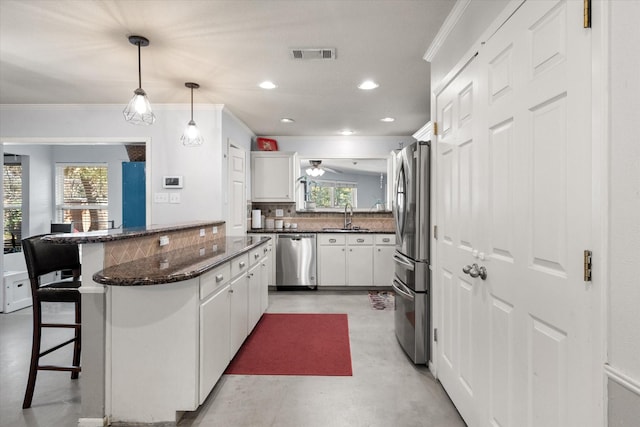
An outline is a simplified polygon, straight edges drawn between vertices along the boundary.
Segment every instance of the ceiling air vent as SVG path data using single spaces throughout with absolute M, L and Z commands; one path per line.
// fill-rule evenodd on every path
M 318 59 L 327 60 L 336 59 L 336 48 L 295 48 L 291 49 L 291 59 L 299 60 L 303 60 Z

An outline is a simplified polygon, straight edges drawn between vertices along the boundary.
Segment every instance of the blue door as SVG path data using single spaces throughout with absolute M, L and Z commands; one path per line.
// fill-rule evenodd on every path
M 122 162 L 122 201 L 123 199 L 122 209 L 123 227 L 126 228 L 146 226 L 146 193 L 145 162 Z

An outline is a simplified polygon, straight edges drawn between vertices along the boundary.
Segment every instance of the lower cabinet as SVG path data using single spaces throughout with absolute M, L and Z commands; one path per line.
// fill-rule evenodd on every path
M 347 237 L 347 285 L 352 286 L 371 286 L 373 283 L 373 235 L 349 234 Z
M 319 286 L 390 286 L 394 268 L 393 261 L 393 254 L 395 250 L 395 236 L 391 234 L 377 234 L 355 233 L 333 234 L 319 233 L 317 240 Z
M 346 234 L 318 234 L 317 239 L 318 262 L 317 263 L 319 286 L 343 286 L 347 284 L 346 265 L 347 265 L 346 254 Z
M 176 411 L 192 411 L 203 403 L 252 329 L 249 322 L 250 286 L 261 282 L 265 243 L 252 251 L 260 251 L 260 257 L 255 259 L 250 273 L 248 252 L 240 255 L 195 278 L 156 286 L 111 286 L 107 295 L 107 309 L 109 314 L 108 331 L 111 338 L 110 356 L 107 361 L 111 376 L 107 391 L 111 404 L 108 416 L 115 422 L 133 420 L 145 423 L 175 421 Z M 265 303 L 263 285 L 255 290 L 252 319 L 259 319 Z
M 257 263 L 250 268 L 247 276 L 248 282 L 248 331 L 252 330 L 260 319 L 262 312 L 261 308 L 262 306 L 262 288 L 261 263 Z
M 391 286 L 392 280 L 394 276 L 394 271 L 395 267 L 393 257 L 395 250 L 395 235 L 375 235 L 375 246 L 373 254 L 373 284 L 376 286 Z
M 229 293 L 231 294 L 230 299 L 230 349 L 231 355 L 235 355 L 248 335 L 248 323 L 249 313 L 248 309 L 249 291 L 249 279 L 247 273 L 247 255 L 232 260 L 232 276 L 234 277 L 231 282 Z
M 199 402 L 201 405 L 226 368 L 231 358 L 230 345 L 230 286 L 228 281 L 200 305 L 200 370 L 199 393 Z

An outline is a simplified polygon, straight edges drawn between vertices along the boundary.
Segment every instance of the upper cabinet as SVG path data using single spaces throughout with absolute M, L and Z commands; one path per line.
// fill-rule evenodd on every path
M 299 164 L 296 152 L 253 151 L 251 154 L 251 178 L 252 202 L 295 202 L 295 191 L 296 181 L 299 171 Z

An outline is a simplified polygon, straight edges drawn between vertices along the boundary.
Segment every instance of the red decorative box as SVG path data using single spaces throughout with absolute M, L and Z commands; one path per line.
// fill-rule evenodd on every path
M 278 151 L 278 148 L 277 141 L 274 139 L 259 137 L 257 139 L 257 149 L 260 151 Z

